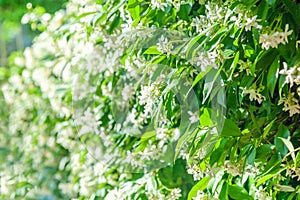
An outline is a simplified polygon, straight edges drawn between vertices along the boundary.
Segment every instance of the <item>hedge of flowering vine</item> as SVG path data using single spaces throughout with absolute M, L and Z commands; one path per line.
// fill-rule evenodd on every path
M 92 0 L 70 0 L 64 9 L 51 15 L 33 7 L 23 18 L 21 22 L 43 31 L 24 52 L 12 54 L 9 69 L 0 69 L 1 90 L 0 199 L 102 199 L 106 200 L 161 199 L 173 200 L 182 199 L 194 200 L 205 199 L 300 199 L 300 130 L 298 126 L 300 109 L 299 101 L 300 93 L 300 33 L 300 4 L 291 0 L 188 1 L 158 0 L 145 1 L 135 0 L 112 1 Z

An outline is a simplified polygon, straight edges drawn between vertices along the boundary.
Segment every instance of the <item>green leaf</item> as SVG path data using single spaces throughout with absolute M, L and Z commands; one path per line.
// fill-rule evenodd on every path
M 162 62 L 164 59 L 165 61 L 166 56 L 164 55 L 160 56 L 156 56 L 152 59 L 150 61 L 151 65 L 155 65 Z
M 272 149 L 274 146 L 269 144 L 266 144 L 262 145 L 257 148 L 256 159 L 259 159 L 260 161 L 264 161 L 269 158 L 272 154 Z
M 248 157 L 248 163 L 250 164 L 254 164 L 254 162 L 256 155 L 256 150 L 254 147 Z
M 201 71 L 194 80 L 191 87 L 187 93 L 185 99 L 189 94 L 190 92 L 198 82 L 202 79 L 203 79 L 203 78 L 211 69 L 211 67 L 208 67 L 206 71 Z
M 238 63 L 239 59 L 239 52 L 237 52 L 234 58 L 230 68 L 231 72 L 230 77 L 229 75 L 229 80 L 232 80 L 232 77 Z
M 225 121 L 223 129 L 221 133 L 222 136 L 231 136 L 235 137 L 242 136 L 242 133 L 238 126 L 232 121 L 229 119 L 225 119 Z
M 232 58 L 235 52 L 236 51 L 234 51 L 231 49 L 225 49 L 223 53 L 224 53 L 224 57 L 228 58 Z
M 269 123 L 268 124 L 264 129 L 263 136 L 263 138 L 266 138 L 268 135 L 276 119 L 276 118 Z
M 195 185 L 193 187 L 190 191 L 188 195 L 188 200 L 191 200 L 192 198 L 197 196 L 197 192 L 200 190 L 204 190 L 207 186 L 211 178 L 209 177 L 205 177 L 202 179 Z
M 299 150 L 296 156 L 296 161 L 295 166 L 297 169 L 300 165 L 300 152 Z
M 143 142 L 147 140 L 156 135 L 156 131 L 154 129 L 153 131 L 149 131 L 143 134 L 141 138 L 141 142 Z
M 256 183 L 256 187 L 258 187 L 263 183 L 275 176 L 277 174 L 268 174 L 266 175 L 259 179 L 260 180 Z
M 284 185 L 274 184 L 274 186 L 278 188 L 280 191 L 285 192 L 294 192 L 295 190 L 293 187 Z
M 204 97 L 202 101 L 203 103 L 207 101 L 209 98 L 213 98 L 213 96 L 211 96 L 211 94 L 214 88 L 217 88 L 215 87 L 220 86 L 221 81 L 220 74 L 220 73 L 222 69 L 221 67 L 218 71 L 212 68 L 207 74 L 205 78 L 205 82 L 203 90 L 203 97 Z
M 275 88 L 277 82 L 278 76 L 278 70 L 280 66 L 279 63 L 279 56 L 277 56 L 274 60 L 269 70 L 268 69 L 267 82 L 267 88 L 268 88 L 271 95 L 271 97 L 273 97 Z
M 219 197 L 220 200 L 228 200 L 228 186 L 227 182 L 224 182 L 222 186 L 222 187 Z
M 206 70 L 206 71 L 203 72 L 203 71 L 199 73 L 193 82 L 192 87 L 194 87 L 207 73 L 211 70 Z M 211 67 L 209 68 L 211 69 Z
M 290 152 L 291 154 L 292 160 L 293 158 L 294 163 L 296 163 L 295 150 L 292 143 L 288 140 L 284 138 L 279 137 L 279 139 L 281 139 L 284 143 Z
M 286 145 L 284 143 L 280 138 L 284 138 L 287 139 L 290 135 L 290 133 L 287 127 L 281 124 L 278 129 L 278 131 L 274 140 L 275 145 L 278 150 L 283 156 L 287 154 L 288 150 Z
M 249 45 L 247 45 L 243 44 L 242 47 L 243 45 L 244 55 L 249 58 L 254 54 L 254 49 Z
M 291 194 L 290 194 L 287 200 L 292 200 L 296 198 L 294 198 L 296 194 L 295 192 L 294 192 Z
M 94 27 L 99 24 L 103 24 L 101 23 L 104 22 L 106 20 L 107 16 L 107 14 L 105 13 L 99 13 L 101 14 L 97 14 L 93 19 L 92 23 L 93 27 Z
M 207 108 L 204 108 L 202 114 L 200 116 L 200 124 L 203 126 L 209 127 L 213 125 L 211 119 L 210 114 Z
M 140 14 L 140 2 L 138 2 L 134 0 L 129 0 L 128 3 L 128 10 L 133 19 L 139 18 Z
M 247 6 L 252 6 L 258 2 L 260 0 L 241 0 L 241 3 Z
M 258 17 L 260 20 L 261 18 L 263 22 L 264 21 L 266 20 L 269 8 L 269 4 L 266 3 L 266 1 L 263 1 L 259 4 L 258 9 L 258 13 L 257 11 L 258 15 Z
M 159 169 L 158 174 L 159 179 L 163 185 L 169 188 L 174 188 L 179 187 L 183 185 L 183 183 L 194 184 L 191 181 L 192 176 L 186 172 L 186 167 L 185 169 L 186 164 L 184 160 L 180 159 L 177 159 L 174 165 L 172 165 Z
M 289 12 L 290 12 L 294 19 L 294 21 L 298 27 L 299 29 L 300 25 L 300 16 L 299 7 L 297 3 L 295 2 L 297 1 L 287 0 L 283 0 L 283 2 Z M 295 30 L 297 30 L 296 28 Z
M 266 0 L 266 1 L 270 6 L 274 7 L 276 3 L 277 0 Z
M 190 19 L 188 17 L 191 10 L 191 6 L 188 4 L 182 4 L 181 6 L 180 4 L 180 9 L 178 13 L 177 13 L 180 18 L 186 20 Z
M 97 12 L 95 11 L 91 12 L 86 12 L 80 15 L 76 18 L 76 20 L 80 20 L 80 19 L 89 15 L 95 14 Z
M 233 199 L 242 200 L 251 200 L 253 199 L 248 193 L 246 189 L 237 185 L 233 184 L 235 185 L 229 185 L 228 188 L 228 192 L 229 196 Z
M 175 157 L 177 157 L 179 153 L 182 149 L 182 148 L 186 143 L 189 139 L 195 137 L 196 134 L 198 133 L 199 129 L 197 129 L 193 130 L 192 135 L 189 129 L 191 128 L 189 126 L 185 131 L 184 133 L 179 139 L 176 146 L 175 151 Z
M 258 177 L 256 181 L 257 181 L 256 186 L 257 187 L 258 187 L 263 183 L 275 176 L 285 170 L 287 168 L 281 168 L 279 169 L 278 169 L 269 174 L 267 174 L 261 177 Z
M 148 48 L 144 53 L 145 54 L 162 54 L 159 50 L 158 52 L 157 46 L 152 46 Z
M 212 166 L 221 158 L 223 153 L 224 153 L 224 146 L 225 145 L 221 146 L 215 150 L 214 150 L 210 156 L 210 158 L 209 162 L 210 166 Z
M 111 23 L 108 30 L 108 33 L 112 34 L 115 29 L 115 27 L 116 29 L 121 21 L 121 19 L 119 15 L 115 16 L 115 17 Z
M 217 188 L 220 185 L 218 184 L 222 184 L 222 181 L 221 181 L 225 172 L 225 171 L 226 170 L 222 169 L 218 171 L 210 181 L 208 184 L 207 188 L 210 193 L 215 193 Z

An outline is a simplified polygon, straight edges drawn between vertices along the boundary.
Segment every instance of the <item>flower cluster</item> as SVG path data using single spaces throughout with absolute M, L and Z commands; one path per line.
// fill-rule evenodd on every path
M 296 114 L 298 113 L 299 115 L 300 111 L 299 100 L 294 97 L 294 93 L 289 93 L 287 97 L 283 96 L 282 99 L 281 97 L 278 103 L 279 105 L 281 104 L 285 105 L 284 106 L 283 110 L 285 111 L 289 111 L 289 113 L 290 117 L 291 117 Z
M 294 84 L 299 85 L 300 83 L 300 67 L 297 67 L 296 65 L 293 67 L 288 69 L 288 66 L 286 62 L 283 62 L 283 69 L 279 71 L 279 75 L 280 74 L 286 75 L 285 83 L 289 84 L 291 88 Z
M 249 94 L 249 97 L 250 101 L 256 100 L 260 105 L 266 98 L 261 94 L 259 93 L 265 88 L 261 87 L 257 89 L 254 87 L 251 88 L 247 89 L 246 88 L 242 88 L 243 94 Z
M 279 32 L 277 31 L 271 34 L 261 34 L 258 42 L 262 44 L 262 48 L 267 50 L 271 47 L 272 48 L 278 48 L 278 45 L 281 44 L 287 44 L 288 42 L 288 36 L 290 36 L 291 35 L 293 31 L 291 30 L 289 30 L 289 26 L 290 25 L 286 24 L 284 32 Z
M 231 1 L 204 1 L 152 0 L 148 2 L 136 1 L 120 1 L 70 0 L 64 8 L 53 15 L 47 14 L 30 13 L 23 16 L 22 23 L 32 23 L 32 28 L 41 27 L 42 32 L 22 54 L 13 57 L 14 62 L 9 69 L 0 70 L 1 105 L 0 136 L 0 199 L 105 199 L 166 199 L 175 200 L 188 199 L 234 199 L 229 190 L 240 190 L 245 199 L 270 199 L 269 194 L 278 199 L 287 198 L 292 200 L 294 194 L 285 194 L 274 187 L 280 185 L 292 187 L 294 179 L 299 177 L 299 170 L 278 164 L 281 155 L 294 154 L 284 158 L 286 163 L 296 165 L 293 156 L 298 157 L 299 152 L 291 150 L 295 139 L 286 144 L 280 141 L 278 135 L 294 137 L 288 128 L 293 127 L 293 133 L 298 133 L 296 116 L 300 114 L 299 98 L 300 94 L 299 57 L 296 46 L 292 49 L 292 44 L 297 44 L 296 34 L 284 20 L 278 24 L 278 19 L 295 16 L 278 13 L 276 5 L 289 12 L 280 1 L 274 2 L 274 8 L 265 11 L 269 19 L 261 20 L 257 16 L 263 16 L 260 9 L 263 2 L 256 2 L 249 10 L 244 3 Z M 265 51 L 289 43 L 290 54 L 282 53 L 281 49 Z M 273 170 L 283 171 L 275 177 L 269 166 L 279 167 Z M 277 31 L 270 32 L 266 24 Z M 280 31 L 280 26 L 285 26 L 285 31 Z M 199 180 L 204 185 L 199 190 Z M 262 49 L 256 46 L 258 39 Z M 265 181 L 263 177 L 274 177 Z
M 157 47 L 159 51 L 168 54 L 166 55 L 170 55 L 172 51 L 173 47 L 171 43 L 167 40 L 169 39 L 167 38 L 162 35 L 159 39 L 158 44 L 157 42 Z

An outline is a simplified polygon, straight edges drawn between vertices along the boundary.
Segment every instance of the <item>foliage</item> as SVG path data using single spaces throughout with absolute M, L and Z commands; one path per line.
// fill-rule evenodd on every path
M 190 199 L 299 199 L 300 162 L 299 123 L 300 70 L 299 31 L 300 24 L 299 5 L 292 0 L 264 1 L 158 1 L 141 1 L 137 0 L 117 1 L 71 0 L 66 5 L 66 9 L 58 11 L 45 21 L 41 15 L 25 15 L 22 19 L 43 31 L 34 41 L 32 47 L 26 49 L 23 55 L 15 54 L 11 57 L 11 68 L 0 70 L 2 104 L 1 111 L 0 169 L 1 173 L 0 198 L 9 199 Z
M 19 51 L 23 51 L 25 46 L 29 46 L 33 38 L 38 35 L 39 31 L 32 32 L 29 26 L 25 26 L 20 23 L 23 15 L 27 12 L 32 12 L 31 16 L 35 13 L 44 14 L 44 18 L 47 17 L 48 13 L 53 13 L 59 9 L 62 8 L 66 1 L 67 0 L 61 0 L 59 4 L 57 1 L 51 0 L 48 1 L 34 0 L 29 3 L 27 0 L 27 2 L 19 0 L 0 0 L 0 44 L 1 52 L 0 59 L 2 67 L 7 67 L 6 61 L 9 56 L 11 52 L 18 50 Z M 34 6 L 34 9 L 31 7 Z

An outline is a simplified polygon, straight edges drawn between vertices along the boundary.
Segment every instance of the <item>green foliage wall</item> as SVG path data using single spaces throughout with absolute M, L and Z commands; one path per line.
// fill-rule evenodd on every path
M 299 127 L 300 65 L 299 37 L 300 5 L 291 0 L 263 1 L 207 1 L 137 0 L 119 1 L 69 0 L 66 8 L 44 18 L 36 13 L 27 14 L 22 18 L 34 28 L 39 28 L 42 32 L 34 41 L 33 45 L 22 53 L 11 56 L 11 67 L 0 72 L 2 105 L 1 109 L 0 160 L 0 199 L 7 199 L 166 199 L 170 200 L 181 199 L 195 200 L 206 199 L 299 199 L 300 161 Z

